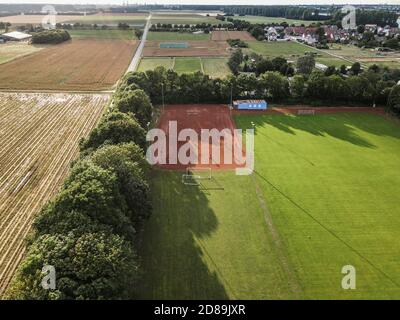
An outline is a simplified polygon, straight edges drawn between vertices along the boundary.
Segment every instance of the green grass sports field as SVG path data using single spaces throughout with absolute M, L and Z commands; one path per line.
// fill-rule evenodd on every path
M 146 227 L 141 253 L 143 257 L 144 285 L 140 289 L 140 298 L 280 299 L 284 298 L 345 299 L 375 299 L 400 298 L 400 275 L 398 267 L 400 263 L 400 207 L 397 202 L 400 191 L 400 176 L 398 172 L 400 140 L 399 124 L 378 115 L 338 113 L 312 116 L 266 115 L 242 115 L 234 117 L 238 127 L 245 129 L 255 125 L 255 173 L 250 176 L 235 176 L 233 172 L 214 171 L 212 180 L 199 187 L 182 185 L 180 172 L 156 171 L 153 178 L 153 196 L 154 212 Z M 356 291 L 341 289 L 342 269 L 346 264 L 356 267 L 357 281 Z
M 184 73 L 202 72 L 213 77 L 218 77 L 222 78 L 232 73 L 231 72 L 227 64 L 228 59 L 224 58 L 208 58 L 192 57 L 188 58 L 184 57 L 166 58 L 155 58 L 145 57 L 147 58 L 142 58 L 138 68 L 139 71 L 143 71 L 152 70 L 158 66 L 162 66 L 167 69 L 172 69 L 181 74 Z

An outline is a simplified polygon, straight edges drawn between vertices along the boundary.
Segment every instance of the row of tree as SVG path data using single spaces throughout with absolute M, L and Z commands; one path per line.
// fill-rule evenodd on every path
M 150 191 L 147 179 L 149 168 L 144 156 L 146 127 L 152 112 L 152 106 L 148 97 L 141 89 L 128 92 L 120 90 L 114 102 L 87 139 L 82 140 L 80 157 L 73 165 L 71 171 L 59 194 L 44 207 L 35 219 L 26 257 L 20 266 L 6 297 L 13 299 L 125 299 L 134 297 L 136 286 L 139 280 L 139 264 L 136 246 L 139 231 L 151 213 Z M 41 270 L 45 265 L 54 267 L 56 278 L 55 288 L 47 291 L 41 286 L 44 275 Z
M 37 44 L 57 44 L 71 39 L 71 37 L 68 31 L 60 29 L 57 29 L 53 30 L 47 30 L 38 32 L 33 34 L 32 39 L 32 43 Z
M 361 73 L 357 66 L 349 71 L 331 68 L 325 72 L 306 67 L 313 58 L 306 56 L 299 64 L 303 67 L 296 75 L 290 78 L 278 71 L 266 71 L 258 75 L 251 73 L 241 73 L 237 75 L 232 75 L 222 79 L 210 77 L 201 73 L 185 74 L 179 75 L 172 70 L 167 70 L 162 67 L 144 72 L 129 73 L 124 79 L 121 89 L 125 90 L 142 89 L 147 93 L 153 103 L 161 104 L 164 98 L 164 103 L 229 103 L 233 99 L 240 99 L 263 98 L 271 102 L 326 104 L 342 104 L 365 105 L 371 106 L 375 103 L 381 105 L 388 104 L 391 92 L 398 90 L 396 84 L 400 79 L 400 70 L 391 70 L 374 66 L 368 70 Z M 396 104 L 392 103 L 388 105 L 394 110 Z M 280 63 L 276 60 L 275 68 Z
M 230 6 L 224 8 L 224 12 L 231 14 L 248 15 L 262 16 L 271 17 L 278 17 L 294 19 L 309 20 L 328 20 L 330 16 L 323 15 L 319 15 L 319 10 L 314 8 L 307 7 L 291 6 Z

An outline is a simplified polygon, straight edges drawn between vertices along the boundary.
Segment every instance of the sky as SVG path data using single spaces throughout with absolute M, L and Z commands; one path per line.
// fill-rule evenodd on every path
M 396 4 L 400 5 L 400 0 L 127 0 L 131 4 L 139 3 L 142 4 L 203 4 L 226 5 L 287 5 L 310 4 Z M 109 4 L 120 5 L 123 1 L 126 2 L 126 0 L 0 0 L 0 3 L 40 3 L 63 4 Z

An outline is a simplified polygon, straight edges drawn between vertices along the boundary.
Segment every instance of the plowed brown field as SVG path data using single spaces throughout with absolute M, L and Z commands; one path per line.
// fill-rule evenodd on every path
M 56 194 L 68 172 L 70 163 L 78 155 L 78 141 L 92 130 L 103 111 L 106 104 L 109 99 L 109 95 L 96 94 L 90 95 L 64 94 L 32 94 L 0 93 L 0 296 L 6 289 L 24 253 L 25 244 L 24 239 L 29 231 L 33 217 L 50 198 Z
M 126 70 L 136 50 L 137 42 L 128 40 L 73 40 L 68 42 L 50 47 L 37 53 L 14 60 L 8 63 L 0 65 L 0 89 L 13 90 L 80 90 L 89 91 L 110 89 L 120 78 Z
M 251 34 L 246 31 L 213 31 L 211 36 L 211 40 L 216 41 L 225 41 L 229 39 L 238 39 L 246 41 L 254 41 L 256 40 Z

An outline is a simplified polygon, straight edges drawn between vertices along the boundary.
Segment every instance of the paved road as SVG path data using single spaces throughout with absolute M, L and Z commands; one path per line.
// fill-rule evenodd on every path
M 147 18 L 147 22 L 145 27 L 144 30 L 141 41 L 131 62 L 126 72 L 136 71 L 137 68 L 139 64 L 142 53 L 146 40 L 149 29 L 151 25 L 151 12 L 150 14 Z

